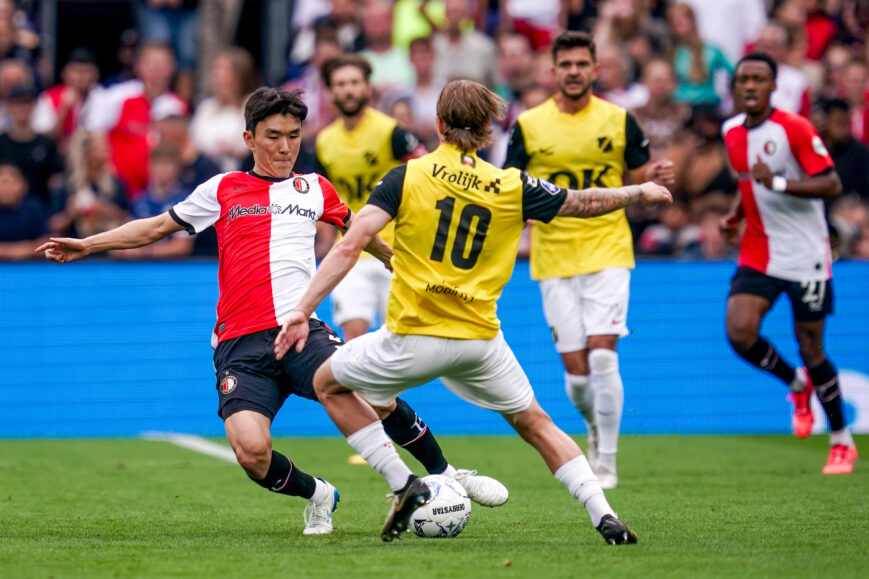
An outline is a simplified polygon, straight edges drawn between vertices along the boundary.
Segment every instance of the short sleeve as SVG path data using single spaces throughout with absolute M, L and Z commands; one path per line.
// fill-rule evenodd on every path
M 523 133 L 519 122 L 517 121 L 514 126 L 510 136 L 504 168 L 513 167 L 523 170 L 527 168 L 530 158 L 527 152 Z
M 626 116 L 626 135 L 625 162 L 628 169 L 633 170 L 643 166 L 650 160 L 649 141 L 643 132 L 637 120 L 632 114 L 628 113 Z
M 403 162 L 420 157 L 426 153 L 425 147 L 420 142 L 414 134 L 396 126 L 392 132 L 391 141 L 392 152 L 395 159 Z
M 341 229 L 346 229 L 350 216 L 350 211 L 346 204 L 341 200 L 333 186 L 325 177 L 318 176 L 320 188 L 322 192 L 324 203 L 323 213 L 319 220 L 320 221 L 333 225 Z
M 567 191 L 545 180 L 533 177 L 522 171 L 521 176 L 523 191 L 523 220 L 532 219 L 546 223 L 556 216 L 566 197 Z
M 809 121 L 802 117 L 794 116 L 792 122 L 787 123 L 786 130 L 792 153 L 808 176 L 813 176 L 823 173 L 835 165 L 819 135 Z
M 216 222 L 220 218 L 221 209 L 217 194 L 219 185 L 225 174 L 221 174 L 214 177 L 199 186 L 185 199 L 171 208 L 169 212 L 171 217 L 191 235 L 201 232 Z
M 375 185 L 370 194 L 367 204 L 373 205 L 382 209 L 388 213 L 394 218 L 397 215 L 402 196 L 402 193 L 406 171 L 406 165 L 401 165 L 392 169 Z

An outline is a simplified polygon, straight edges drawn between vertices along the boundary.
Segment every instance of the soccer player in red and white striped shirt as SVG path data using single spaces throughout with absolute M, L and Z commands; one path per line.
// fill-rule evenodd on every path
M 251 479 L 270 491 L 308 499 L 305 534 L 324 534 L 332 532 L 331 512 L 337 507 L 338 493 L 331 484 L 301 471 L 285 456 L 272 449 L 270 431 L 272 420 L 290 393 L 314 400 L 313 375 L 343 341 L 314 315 L 308 320 L 312 339 L 304 350 L 278 361 L 274 355 L 274 341 L 283 323 L 305 291 L 315 271 L 314 242 L 318 220 L 346 230 L 351 221 L 350 212 L 327 179 L 315 174 L 295 174 L 292 170 L 301 144 L 301 125 L 308 111 L 299 93 L 260 87 L 245 104 L 245 142 L 255 157 L 253 171 L 220 174 L 200 185 L 189 197 L 160 216 L 130 222 L 113 230 L 80 240 L 67 238 L 53 239 L 36 250 L 57 263 L 71 262 L 96 252 L 141 247 L 183 230 L 195 234 L 214 224 L 218 237 L 220 294 L 213 342 L 220 415 L 238 461 Z M 393 409 L 379 415 L 389 436 L 416 457 L 431 474 L 462 475 L 465 481 L 498 491 L 498 497 L 477 497 L 476 501 L 492 507 L 507 501 L 507 490 L 496 480 L 476 475 L 476 471 L 458 471 L 448 464 L 430 430 L 407 404 L 399 400 Z M 393 251 L 378 237 L 366 248 L 388 266 Z M 364 410 L 373 423 L 379 416 L 368 406 Z
M 831 446 L 829 458 L 823 470 L 825 474 L 851 473 L 857 457 L 857 450 L 845 421 L 837 371 L 824 352 L 823 337 L 825 317 L 832 313 L 831 253 L 823 200 L 841 193 L 841 183 L 831 159 L 815 129 L 804 117 L 771 107 L 771 95 L 774 90 L 777 67 L 773 59 L 763 53 L 750 53 L 739 61 L 735 74 L 735 99 L 745 112 L 724 123 L 723 132 L 731 166 L 737 177 L 739 194 L 735 208 L 720 221 L 723 234 L 732 240 L 736 239 L 743 221 L 745 225 L 737 271 L 732 280 L 727 307 L 726 326 L 728 338 L 735 351 L 749 363 L 776 376 L 790 387 L 795 405 L 793 423 L 795 434 L 802 439 L 810 434 L 813 420 L 809 403 L 812 391 L 816 392 L 827 416 L 831 431 Z M 794 369 L 759 332 L 761 321 L 782 292 L 787 293 L 792 305 L 795 332 L 805 369 Z

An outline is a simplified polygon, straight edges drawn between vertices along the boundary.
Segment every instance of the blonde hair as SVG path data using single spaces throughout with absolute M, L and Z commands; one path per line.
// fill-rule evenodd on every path
M 475 151 L 492 142 L 492 129 L 489 122 L 493 119 L 502 120 L 506 106 L 505 101 L 481 84 L 468 80 L 456 80 L 448 83 L 441 92 L 437 104 L 437 116 L 443 123 L 442 134 L 445 141 L 458 147 L 464 151 Z
M 115 185 L 111 168 L 108 162 L 96 177 L 92 184 L 89 178 L 88 163 L 88 154 L 95 140 L 106 138 L 103 134 L 89 131 L 82 129 L 77 129 L 70 138 L 69 149 L 69 160 L 70 174 L 68 180 L 69 191 L 73 193 L 85 188 L 95 187 L 95 193 L 104 198 L 111 198 L 115 190 Z

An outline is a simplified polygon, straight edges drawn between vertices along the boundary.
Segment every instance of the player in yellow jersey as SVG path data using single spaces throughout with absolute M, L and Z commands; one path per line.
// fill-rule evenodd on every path
M 557 217 L 548 223 L 538 223 L 532 228 L 531 277 L 540 281 L 544 313 L 565 368 L 565 386 L 568 397 L 584 417 L 589 434 L 589 459 L 604 489 L 617 487 L 616 454 L 624 394 L 616 349 L 618 339 L 628 334 L 626 323 L 629 294 L 630 271 L 634 266 L 632 235 L 623 209 L 585 221 Z M 552 50 L 555 77 L 560 90 L 556 96 L 519 116 L 511 137 L 505 165 L 525 170 L 531 175 L 567 187 L 615 187 L 621 185 L 626 167 L 634 183 L 654 180 L 669 185 L 675 180 L 671 161 L 649 162 L 648 142 L 635 119 L 623 109 L 593 96 L 590 89 L 598 73 L 593 39 L 587 33 L 565 32 L 556 38 Z
M 357 213 L 367 201 L 372 188 L 389 170 L 404 161 L 420 156 L 426 152 L 415 136 L 398 127 L 395 120 L 369 106 L 371 66 L 365 58 L 354 54 L 346 54 L 326 61 L 321 68 L 321 75 L 332 96 L 332 101 L 339 113 L 339 118 L 319 132 L 316 141 L 316 159 L 322 174 L 332 182 L 341 198 L 353 213 Z M 341 326 L 345 339 L 350 340 L 368 331 L 379 317 L 383 323 L 391 276 L 374 258 L 360 260 L 332 295 L 334 323 Z M 383 232 L 384 241 L 391 244 L 392 233 L 391 228 Z
M 437 121 L 440 143 L 436 151 L 391 170 L 374 189 L 367 205 L 360 211 L 347 235 L 333 247 L 280 333 L 274 350 L 279 360 L 293 347 L 305 347 L 309 314 L 352 267 L 367 241 L 393 221 L 395 225 L 393 279 L 385 327 L 352 341 L 320 366 L 315 377 L 315 389 L 328 413 L 353 448 L 387 479 L 396 496 L 380 536 L 387 542 L 400 535 L 417 505 L 429 497 L 427 485 L 413 475 L 394 450 L 381 426 L 360 414 L 360 396 L 376 407 L 388 406 L 400 392 L 438 378 L 456 395 L 480 407 L 497 411 L 540 453 L 552 473 L 587 508 L 593 524 L 609 544 L 636 543 L 636 534 L 616 517 L 585 457 L 575 442 L 552 422 L 536 401 L 530 383 L 504 339 L 496 313 L 496 303 L 513 270 L 519 240 L 526 218 L 547 222 L 556 216 L 589 217 L 603 214 L 636 202 L 656 203 L 673 201 L 667 189 L 654 183 L 610 189 L 566 190 L 513 169 L 498 169 L 477 156 L 476 150 L 491 141 L 490 118 L 502 115 L 504 102 L 482 85 L 464 80 L 449 82 L 439 97 Z

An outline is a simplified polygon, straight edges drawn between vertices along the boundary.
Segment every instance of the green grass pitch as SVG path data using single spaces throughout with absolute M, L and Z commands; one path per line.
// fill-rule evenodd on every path
M 474 506 L 470 523 L 459 538 L 425 541 L 410 534 L 391 544 L 382 543 L 377 535 L 387 508 L 385 482 L 367 467 L 348 465 L 349 448 L 342 439 L 277 439 L 274 446 L 294 459 L 303 470 L 329 479 L 343 495 L 332 536 L 302 537 L 304 500 L 271 494 L 251 483 L 237 466 L 162 442 L 135 440 L 0 441 L 0 577 L 409 577 L 496 577 L 501 578 L 604 577 L 869 577 L 869 469 L 865 458 L 848 476 L 821 476 L 820 470 L 826 457 L 826 436 L 814 436 L 804 441 L 782 436 L 730 437 L 625 437 L 621 440 L 620 487 L 607 495 L 615 510 L 640 534 L 638 546 L 608 547 L 592 528 L 585 512 L 549 474 L 539 457 L 516 437 L 441 438 L 442 447 L 453 464 L 497 477 L 511 490 L 511 500 L 498 510 Z M 869 436 L 856 440 L 869 453 Z

